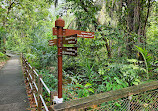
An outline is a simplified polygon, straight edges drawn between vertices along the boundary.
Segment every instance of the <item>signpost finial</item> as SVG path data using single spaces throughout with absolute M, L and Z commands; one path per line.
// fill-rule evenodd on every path
M 65 22 L 60 16 L 55 22 L 55 27 L 64 27 L 65 26 Z

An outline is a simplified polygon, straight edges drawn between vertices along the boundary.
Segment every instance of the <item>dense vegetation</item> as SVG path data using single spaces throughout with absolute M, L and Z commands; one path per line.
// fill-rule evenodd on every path
M 1 51 L 0 54 L 0 69 L 1 69 L 9 58 L 5 53 L 4 55 Z
M 11 50 L 24 53 L 28 60 L 43 76 L 45 81 L 51 90 L 56 90 L 57 78 L 56 80 L 57 70 L 57 47 L 55 46 L 49 47 L 47 41 L 57 37 L 52 35 L 52 27 L 54 27 L 55 21 L 60 15 L 65 21 L 65 28 L 83 30 L 95 32 L 95 39 L 88 39 L 78 38 L 77 46 L 78 48 L 78 57 L 63 56 L 63 71 L 64 99 L 69 100 L 87 96 L 91 94 L 114 90 L 134 85 L 137 85 L 143 82 L 151 80 L 158 79 L 158 67 L 157 69 L 158 60 L 158 1 L 154 0 L 62 0 L 44 0 L 1 0 L 0 7 L 1 16 L 0 21 L 0 51 L 5 54 L 6 50 Z

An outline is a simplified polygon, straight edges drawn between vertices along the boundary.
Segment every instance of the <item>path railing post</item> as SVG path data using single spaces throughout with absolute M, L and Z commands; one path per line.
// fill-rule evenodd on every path
M 29 86 L 29 80 L 28 79 L 29 79 L 29 74 L 28 74 L 28 63 L 27 60 L 25 59 L 25 66 L 26 66 L 26 82 L 28 82 L 28 86 Z M 28 79 L 27 78 L 28 78 Z
M 25 80 L 26 80 L 26 67 L 25 58 L 23 56 L 23 68 Z
M 32 69 L 32 76 L 33 80 L 32 81 L 34 88 L 35 89 L 34 83 L 36 82 L 36 77 L 33 71 L 34 70 L 35 70 L 34 66 Z M 35 91 L 35 90 L 34 89 L 34 91 Z
M 50 106 L 53 105 L 53 91 L 51 91 L 50 94 Z
M 24 75 L 25 80 L 26 79 L 26 75 L 25 68 L 25 63 L 24 58 L 22 53 L 21 57 L 22 61 L 22 67 Z
M 32 86 L 31 93 L 32 93 L 31 96 L 32 102 L 34 100 L 33 97 L 34 90 L 34 86 L 33 81 L 34 81 L 34 77 L 33 74 L 34 76 L 33 72 L 33 68 L 32 67 L 29 67 L 29 72 L 31 76 L 30 78 L 30 82 Z M 28 64 L 31 66 L 30 63 Z
M 38 111 L 42 111 L 42 102 L 40 96 L 41 94 L 42 96 L 42 91 L 43 89 L 42 84 L 40 80 L 41 77 L 42 79 L 42 75 L 40 73 L 38 80 Z
M 27 61 L 27 73 L 28 71 L 27 75 L 28 73 L 29 84 L 30 86 L 31 82 L 30 71 L 29 63 Z M 31 86 L 30 87 L 31 89 Z

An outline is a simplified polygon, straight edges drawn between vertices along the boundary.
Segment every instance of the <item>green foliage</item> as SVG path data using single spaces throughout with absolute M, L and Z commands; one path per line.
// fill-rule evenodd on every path
M 6 60 L 8 58 L 6 54 L 3 54 L 1 51 L 0 54 L 0 60 Z
M 137 49 L 142 55 L 143 56 L 146 68 L 147 77 L 146 75 L 147 81 L 149 78 L 149 72 L 151 69 L 151 64 L 152 60 L 151 62 L 152 58 L 151 56 L 148 56 L 148 53 L 146 49 L 142 49 L 141 47 L 135 46 Z
M 78 89 L 76 90 L 79 98 L 84 97 L 86 97 L 90 95 L 90 91 L 92 93 L 94 93 L 94 89 L 92 88 L 92 84 L 88 83 L 84 85 L 82 85 L 78 83 L 74 86 Z
M 109 65 L 109 66 L 99 70 L 99 74 L 103 75 L 103 81 L 101 85 L 100 84 L 97 91 L 99 92 L 103 90 L 103 91 L 107 91 L 114 90 L 127 87 L 127 86 L 138 85 L 140 82 L 140 78 L 138 74 L 143 73 L 144 71 L 144 69 L 137 66 L 138 65 L 128 64 L 130 65 L 126 64 L 113 64 Z
M 58 81 L 56 77 L 52 74 L 50 74 L 49 70 L 43 69 L 44 70 L 40 70 L 39 74 L 42 74 L 42 78 L 44 82 L 50 90 L 51 91 L 57 91 L 57 88 L 58 84 L 57 86 Z M 43 95 L 44 96 L 46 101 L 49 102 L 50 100 L 50 96 L 44 86 Z
M 0 57 L 5 57 L 6 55 L 1 52 L 0 53 Z
M 94 90 L 92 86 L 92 84 L 88 83 L 87 83 L 84 85 L 77 83 L 75 84 L 68 84 L 68 85 L 64 87 L 64 95 L 63 96 L 64 100 L 69 101 L 67 100 L 75 99 L 83 97 L 86 97 L 90 95 L 90 94 L 94 94 Z
M 146 48 L 149 52 L 150 53 L 151 53 L 154 59 L 158 59 L 157 54 L 158 50 L 157 46 L 158 48 L 158 43 L 157 45 L 158 41 L 158 23 L 157 25 L 158 19 L 157 20 L 158 16 L 156 13 L 157 13 L 158 13 L 158 12 L 156 12 L 156 7 L 155 5 L 154 11 L 151 17 L 150 18 L 150 25 L 148 27 L 146 35 L 147 33 L 147 48 Z M 157 9 L 158 11 L 158 8 Z
M 5 46 L 4 42 L 2 41 L 4 41 L 4 37 L 6 32 L 4 28 L 1 26 L 0 27 L 0 51 L 4 52 Z
M 56 91 L 57 89 L 57 78 L 52 74 L 50 74 L 49 70 L 43 70 L 45 69 L 41 70 L 40 70 L 39 74 L 42 74 L 43 81 L 46 83 L 48 88 L 52 91 Z

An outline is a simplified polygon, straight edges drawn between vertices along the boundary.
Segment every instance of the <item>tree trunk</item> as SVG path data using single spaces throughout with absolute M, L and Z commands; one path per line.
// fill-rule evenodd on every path
M 146 48 L 146 26 L 149 15 L 151 3 L 151 0 L 148 0 L 148 4 L 147 8 L 148 8 L 146 17 L 143 29 L 143 35 L 145 40 L 144 41 L 145 44 L 144 44 Z
M 127 0 L 128 15 L 127 16 L 127 29 L 128 33 L 127 40 L 127 47 L 126 45 L 127 53 L 128 57 L 131 58 L 133 53 L 133 39 L 131 34 L 133 31 L 133 29 L 134 25 L 133 27 L 134 18 L 133 20 L 134 16 L 134 1 L 132 0 Z
M 106 38 L 103 38 L 103 40 L 107 43 L 105 44 L 108 54 L 108 58 L 111 58 L 111 49 L 108 43 Z

